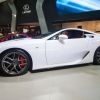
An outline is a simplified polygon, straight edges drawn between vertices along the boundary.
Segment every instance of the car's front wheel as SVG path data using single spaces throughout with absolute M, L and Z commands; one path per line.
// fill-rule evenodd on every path
M 100 65 L 100 46 L 96 51 L 94 57 L 94 64 L 99 65 Z
M 1 67 L 1 71 L 2 71 L 4 75 L 13 76 L 21 75 L 26 73 L 28 71 L 31 61 L 30 63 L 30 58 L 29 57 L 23 50 L 15 49 L 13 50 L 9 50 L 2 54 L 1 61 L 0 62 L 1 66 L 0 67 Z

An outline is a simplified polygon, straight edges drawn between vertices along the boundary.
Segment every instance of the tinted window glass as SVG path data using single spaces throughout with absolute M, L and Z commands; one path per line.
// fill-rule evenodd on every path
M 68 37 L 71 38 L 83 38 L 84 34 L 83 35 L 83 31 L 77 30 L 69 30 L 67 31 L 68 33 Z

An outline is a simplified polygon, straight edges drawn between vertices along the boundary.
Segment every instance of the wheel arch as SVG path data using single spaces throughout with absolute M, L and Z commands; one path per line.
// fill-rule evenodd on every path
M 100 46 L 98 47 L 97 47 L 94 53 L 94 57 L 96 52 L 100 47 Z
M 100 46 L 98 46 L 94 53 L 93 59 L 93 63 L 94 61 L 95 55 L 97 50 L 100 49 Z
M 20 48 L 11 48 L 7 49 L 0 53 L 0 57 L 1 59 L 2 55 L 8 51 L 13 50 L 17 50 L 15 49 L 20 50 L 26 53 L 30 59 L 30 62 L 31 64 L 29 68 L 29 71 L 33 70 L 32 69 L 33 64 L 31 55 L 25 50 Z

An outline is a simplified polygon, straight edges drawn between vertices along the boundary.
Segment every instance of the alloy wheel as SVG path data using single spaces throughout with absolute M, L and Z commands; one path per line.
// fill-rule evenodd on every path
M 16 75 L 22 73 L 26 68 L 28 64 L 28 62 L 26 56 L 20 52 L 10 52 L 8 53 L 3 57 L 2 61 L 1 65 L 2 63 L 2 69 L 8 74 L 12 75 Z

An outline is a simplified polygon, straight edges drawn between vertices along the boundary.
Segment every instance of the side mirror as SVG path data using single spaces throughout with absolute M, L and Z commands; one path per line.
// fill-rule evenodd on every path
M 63 35 L 59 35 L 59 40 L 64 40 L 69 38 L 67 37 L 69 36 L 65 35 L 61 34 Z

